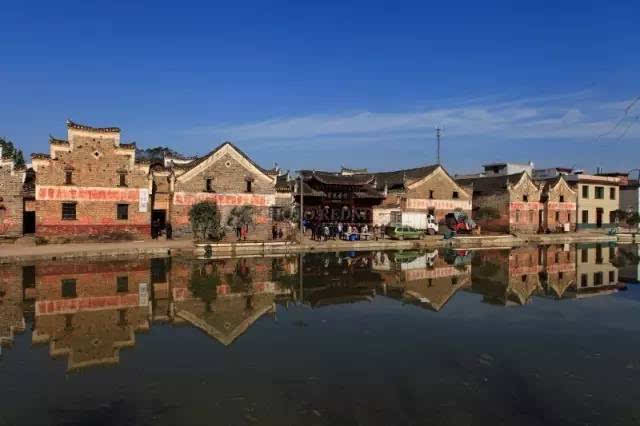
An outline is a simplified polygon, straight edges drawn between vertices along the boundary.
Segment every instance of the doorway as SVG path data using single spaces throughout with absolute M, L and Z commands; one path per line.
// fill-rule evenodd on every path
M 166 210 L 162 209 L 164 210 L 153 210 L 151 220 L 152 220 L 152 224 L 156 222 L 157 220 L 160 224 L 160 228 L 161 230 L 165 229 L 166 221 Z
M 23 234 L 27 235 L 28 234 L 34 234 L 36 230 L 36 211 L 23 211 Z
M 596 226 L 597 228 L 601 228 L 602 227 L 603 219 L 603 209 L 601 208 L 597 208 L 596 211 Z
M 538 210 L 538 221 L 539 229 L 542 233 L 543 232 L 546 230 L 546 225 L 544 222 L 543 210 Z

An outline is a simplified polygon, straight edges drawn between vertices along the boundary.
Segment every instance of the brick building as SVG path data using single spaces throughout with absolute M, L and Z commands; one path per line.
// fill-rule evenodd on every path
M 374 208 L 374 224 L 387 225 L 392 221 L 392 217 L 405 212 L 421 212 L 434 215 L 438 221 L 443 220 L 445 215 L 456 210 L 461 210 L 471 215 L 472 203 L 472 194 L 458 184 L 441 165 L 433 165 L 424 167 L 387 172 L 375 173 L 377 189 L 386 195 L 382 204 Z
M 148 206 L 151 185 L 148 176 L 148 165 L 135 163 L 135 144 L 120 143 L 120 128 L 96 128 L 67 121 L 68 136 L 66 140 L 50 138 L 50 154 L 32 154 L 32 164 L 36 175 L 35 188 L 36 236 L 81 236 L 129 233 L 145 236 L 150 234 L 150 210 Z
M 522 172 L 517 174 L 486 177 L 456 179 L 456 183 L 464 187 L 472 187 L 473 195 L 473 217 L 483 230 L 511 233 L 513 232 L 534 233 L 540 231 L 540 224 L 543 220 L 543 206 L 541 202 L 542 189 L 535 183 L 527 172 Z M 497 218 L 483 216 L 489 209 L 497 213 Z
M 23 184 L 25 179 L 26 169 L 16 167 L 12 159 L 3 157 L 3 148 L 0 145 L 0 238 L 5 237 L 17 237 L 22 235 L 23 231 L 23 212 L 24 208 L 23 201 Z
M 222 224 L 226 225 L 231 210 L 237 206 L 252 206 L 254 226 L 249 232 L 249 239 L 270 239 L 271 225 L 270 209 L 276 204 L 276 193 L 275 186 L 278 173 L 276 169 L 268 170 L 259 166 L 238 148 L 229 142 L 225 142 L 206 155 L 190 162 L 169 165 L 171 172 L 165 176 L 154 172 L 154 181 L 160 194 L 160 179 L 167 179 L 168 203 L 161 197 L 154 197 L 154 213 L 167 208 L 166 217 L 177 234 L 192 233 L 188 215 L 191 206 L 198 202 L 208 200 L 216 202 L 222 213 Z M 227 240 L 235 239 L 235 235 L 230 229 L 225 236 Z
M 559 176 L 553 179 L 537 182 L 542 188 L 541 200 L 543 211 L 541 226 L 542 230 L 554 232 L 564 230 L 575 231 L 576 227 L 576 212 L 577 194 L 569 185 L 564 176 Z

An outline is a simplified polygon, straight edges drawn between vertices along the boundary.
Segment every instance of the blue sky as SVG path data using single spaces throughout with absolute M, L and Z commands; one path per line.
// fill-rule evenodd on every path
M 88 125 L 122 127 L 124 139 L 145 147 L 166 145 L 188 154 L 202 154 L 226 139 L 234 142 L 265 167 L 276 161 L 285 168 L 337 169 L 341 165 L 386 170 L 435 162 L 435 126 L 443 126 L 443 164 L 453 172 L 475 171 L 483 162 L 533 160 L 538 167 L 560 165 L 625 170 L 640 166 L 640 102 L 631 105 L 640 94 L 640 31 L 637 25 L 640 9 L 639 2 L 475 2 L 329 2 L 115 2 L 11 2 L 3 4 L 0 31 L 0 134 L 14 140 L 27 153 L 48 151 L 48 135 L 66 137 L 66 118 Z

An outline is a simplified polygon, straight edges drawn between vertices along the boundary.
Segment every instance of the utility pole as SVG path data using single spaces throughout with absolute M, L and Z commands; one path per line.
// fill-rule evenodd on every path
M 441 137 L 441 130 L 438 126 L 436 129 L 437 147 L 437 164 L 439 165 L 441 164 L 440 155 L 440 151 L 441 141 L 440 143 Z
M 304 223 L 303 196 L 303 178 L 301 173 L 300 172 L 299 179 L 299 183 L 300 205 L 300 215 L 299 219 L 300 223 L 300 232 L 301 238 L 300 242 L 302 245 L 304 238 L 304 228 L 303 221 Z

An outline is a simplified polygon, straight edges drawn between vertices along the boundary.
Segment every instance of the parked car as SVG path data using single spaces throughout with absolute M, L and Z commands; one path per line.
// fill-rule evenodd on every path
M 386 235 L 387 235 L 391 238 L 402 240 L 407 239 L 418 239 L 423 238 L 424 232 L 409 226 L 403 225 L 393 225 L 391 226 L 387 226 L 385 230 Z

